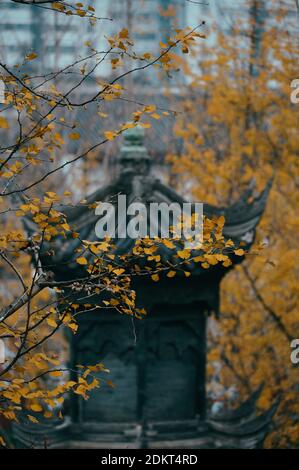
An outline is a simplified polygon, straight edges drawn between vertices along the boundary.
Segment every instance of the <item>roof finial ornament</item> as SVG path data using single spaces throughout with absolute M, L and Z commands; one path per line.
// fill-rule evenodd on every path
M 119 165 L 121 173 L 129 173 L 137 175 L 148 175 L 150 171 L 151 163 L 151 159 L 144 145 L 144 129 L 139 124 L 133 128 L 127 129 L 124 133 L 124 143 L 121 148 L 120 153 L 118 160 Z

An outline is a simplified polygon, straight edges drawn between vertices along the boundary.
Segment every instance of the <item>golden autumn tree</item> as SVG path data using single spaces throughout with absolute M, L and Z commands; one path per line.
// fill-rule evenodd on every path
M 190 250 L 178 250 L 176 264 L 165 266 L 155 254 L 159 240 L 138 242 L 133 255 L 137 257 L 145 257 L 152 265 L 137 273 L 128 272 L 126 256 L 116 260 L 111 253 L 112 240 L 104 240 L 92 243 L 87 240 L 80 240 L 75 228 L 70 225 L 62 208 L 75 206 L 79 192 L 70 182 L 70 188 L 65 182 L 70 175 L 75 178 L 77 162 L 86 162 L 96 150 L 117 138 L 126 130 L 136 126 L 150 127 L 151 120 L 162 118 L 152 103 L 138 103 L 128 120 L 119 119 L 109 128 L 104 124 L 111 102 L 126 98 L 125 78 L 138 72 L 146 73 L 147 68 L 154 66 L 166 74 L 178 66 L 173 51 L 179 47 L 184 53 L 199 36 L 198 29 L 174 30 L 171 38 L 161 44 L 159 54 L 154 57 L 146 51 L 136 54 L 129 29 L 123 28 L 118 33 L 107 37 L 104 51 L 88 42 L 81 49 L 87 52 L 63 67 L 43 73 L 37 65 L 41 59 L 35 50 L 30 50 L 13 67 L 0 61 L 0 77 L 5 86 L 5 96 L 0 111 L 1 146 L 0 151 L 0 211 L 1 223 L 0 246 L 0 269 L 4 287 L 0 292 L 0 330 L 1 356 L 5 342 L 6 358 L 0 369 L 0 418 L 17 422 L 20 416 L 36 424 L 40 418 L 62 417 L 62 408 L 66 393 L 71 391 L 87 399 L 89 392 L 101 385 L 95 373 L 107 371 L 101 362 L 83 367 L 78 365 L 79 379 L 70 381 L 61 331 L 65 329 L 75 334 L 78 328 L 77 318 L 81 310 L 64 294 L 64 290 L 84 293 L 87 299 L 83 309 L 91 308 L 88 299 L 106 289 L 111 295 L 105 302 L 122 313 L 141 318 L 145 312 L 135 306 L 135 293 L 131 288 L 131 275 L 148 274 L 157 282 L 161 269 L 173 277 L 176 269 L 183 269 L 192 256 Z M 58 238 L 76 240 L 76 261 L 82 268 L 82 279 L 63 281 L 53 279 L 50 272 L 44 272 L 41 260 L 45 252 L 57 249 L 55 242 Z M 54 14 L 75 18 L 79 21 L 88 21 L 95 29 L 102 19 L 91 5 L 79 3 L 69 4 L 62 1 L 41 0 L 31 1 L 15 0 L 14 3 L 31 4 L 36 8 L 47 8 Z M 78 108 L 84 113 L 92 104 L 96 110 L 94 117 L 102 130 L 91 145 L 82 138 L 77 121 Z M 213 258 L 213 264 L 219 261 L 212 256 L 213 241 L 209 234 L 214 230 L 217 234 L 217 247 L 220 251 L 226 249 L 226 242 L 221 234 L 223 224 L 214 221 L 207 224 L 203 247 L 203 251 Z M 98 71 L 105 60 L 111 67 L 111 76 L 104 78 Z M 79 204 L 94 211 L 95 207 L 83 198 Z M 63 297 L 63 309 L 57 307 L 56 293 Z M 34 233 L 23 230 L 27 223 L 34 227 Z M 220 262 L 228 261 L 227 255 L 221 255 Z M 6 445 L 0 431 L 0 445 Z M 168 243 L 168 248 L 176 250 L 177 246 Z M 104 114 L 102 108 L 103 102 L 106 106 Z
M 222 285 L 221 318 L 210 334 L 210 350 L 208 370 L 211 381 L 221 386 L 220 401 L 228 399 L 227 392 L 231 386 L 236 386 L 238 399 L 242 400 L 260 385 L 265 384 L 259 406 L 268 408 L 279 396 L 280 404 L 275 419 L 275 429 L 265 442 L 267 447 L 299 447 L 299 426 L 298 422 L 299 400 L 297 379 L 299 370 L 290 361 L 291 340 L 298 337 L 299 318 L 298 303 L 298 238 L 299 220 L 297 210 L 299 200 L 298 185 L 299 172 L 298 147 L 299 105 L 291 102 L 291 82 L 299 76 L 298 63 L 298 38 L 294 24 L 297 19 L 293 2 L 266 2 L 248 0 L 248 20 L 235 17 L 231 35 L 218 33 L 216 41 L 210 49 L 205 46 L 194 49 L 193 56 L 198 65 L 197 71 L 189 70 L 190 86 L 183 99 L 184 114 L 180 115 L 174 129 L 175 134 L 183 141 L 182 152 L 168 155 L 174 175 L 179 173 L 182 185 L 197 200 L 219 205 L 228 205 L 239 197 L 244 190 L 254 183 L 257 193 L 272 179 L 272 186 L 265 214 L 259 227 L 254 248 L 244 263 L 228 275 Z

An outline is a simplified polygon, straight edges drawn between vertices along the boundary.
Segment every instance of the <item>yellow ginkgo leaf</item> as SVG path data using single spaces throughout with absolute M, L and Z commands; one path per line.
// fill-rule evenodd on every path
M 106 131 L 104 134 L 107 139 L 109 140 L 113 140 L 116 136 L 116 134 L 114 132 L 110 131 Z
M 76 140 L 80 139 L 80 134 L 76 132 L 71 133 L 69 134 L 69 138 L 72 140 Z
M 225 267 L 229 267 L 232 263 L 228 258 L 227 260 L 223 262 L 223 266 Z
M 0 116 L 0 128 L 4 129 L 8 129 L 9 127 L 9 125 L 6 119 L 2 116 Z
M 87 263 L 87 261 L 85 257 L 80 257 L 76 259 L 76 262 L 81 265 L 86 265 Z
M 124 273 L 126 271 L 123 269 L 116 269 L 113 271 L 116 275 L 120 275 Z
M 42 411 L 42 406 L 40 404 L 36 403 L 35 403 L 31 405 L 30 408 L 33 411 L 38 412 Z
M 34 53 L 31 53 L 27 55 L 26 56 L 26 60 L 33 60 L 39 56 L 37 54 L 33 52 Z
M 38 423 L 38 421 L 35 417 L 31 415 L 27 415 L 27 417 L 30 421 L 34 423 Z
M 177 253 L 178 256 L 183 259 L 188 259 L 190 256 L 190 252 L 187 250 L 179 250 Z
M 52 377 L 58 377 L 62 376 L 63 372 L 62 374 L 62 371 L 60 371 L 56 370 L 58 371 L 53 371 L 48 374 Z
M 75 333 L 78 329 L 78 325 L 74 322 L 69 323 L 67 326 Z
M 245 253 L 246 252 L 242 249 L 238 249 L 233 252 L 238 256 L 243 256 Z
M 123 28 L 119 33 L 119 37 L 123 39 L 127 38 L 129 34 L 128 30 L 127 28 Z
M 13 176 L 13 172 L 9 171 L 8 171 L 2 174 L 3 179 L 4 178 L 11 178 Z
M 57 327 L 57 325 L 56 321 L 52 318 L 47 318 L 47 324 L 52 327 L 55 328 Z
M 176 271 L 171 271 L 173 270 L 170 271 L 167 273 L 167 277 L 171 278 L 175 276 L 176 275 Z

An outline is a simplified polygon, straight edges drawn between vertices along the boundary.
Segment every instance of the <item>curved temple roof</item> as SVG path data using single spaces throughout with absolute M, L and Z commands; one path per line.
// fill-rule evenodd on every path
M 91 209 L 90 205 L 102 202 L 111 202 L 116 208 L 117 196 L 123 194 L 127 196 L 127 204 L 134 202 L 142 202 L 146 205 L 152 202 L 160 203 L 164 202 L 168 204 L 177 203 L 181 205 L 187 202 L 174 190 L 164 184 L 151 173 L 151 161 L 147 151 L 143 144 L 143 131 L 142 127 L 126 130 L 124 142 L 120 155 L 117 161 L 118 169 L 118 176 L 110 183 L 96 191 L 87 198 L 85 204 L 72 207 L 64 207 L 60 210 L 66 215 L 68 222 L 80 235 L 80 240 L 98 241 L 95 231 L 95 225 L 99 218 L 95 213 L 95 208 Z M 248 249 L 253 242 L 256 227 L 263 213 L 271 185 L 271 180 L 259 197 L 253 198 L 253 187 L 249 188 L 238 201 L 229 207 L 217 207 L 207 204 L 203 204 L 203 213 L 210 218 L 222 215 L 226 218 L 223 232 L 226 238 L 231 238 L 238 244 L 243 241 Z M 73 268 L 77 265 L 73 262 L 74 250 L 81 244 L 78 239 L 70 238 L 66 239 L 57 239 L 55 254 L 51 259 L 51 265 L 66 262 Z M 129 238 L 115 238 L 115 253 L 129 252 L 135 241 Z M 35 232 L 35 225 L 30 219 L 25 218 L 25 225 L 28 232 Z M 172 255 L 166 247 L 162 247 L 164 259 Z M 148 215 L 147 225 L 149 234 L 153 222 Z
M 49 438 L 50 448 L 99 448 L 99 444 L 113 444 L 120 448 L 127 448 L 134 449 L 138 448 L 207 449 L 248 449 L 261 448 L 271 425 L 272 419 L 278 407 L 278 401 L 274 403 L 270 409 L 257 416 L 256 411 L 256 404 L 262 389 L 260 388 L 236 409 L 227 411 L 218 415 L 209 416 L 207 420 L 194 419 L 196 420 L 153 423 L 149 422 L 145 426 L 138 423 L 88 423 L 70 427 L 70 421 L 52 423 L 42 422 L 38 426 L 27 423 L 20 426 L 15 426 L 15 434 L 18 441 L 24 447 L 43 448 L 45 435 Z

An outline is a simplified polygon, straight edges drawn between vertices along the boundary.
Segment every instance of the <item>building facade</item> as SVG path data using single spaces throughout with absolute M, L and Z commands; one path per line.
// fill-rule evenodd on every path
M 15 3 L 10 0 L 2 0 L 0 6 L 0 59 L 9 66 L 21 64 L 25 56 L 32 52 L 38 53 L 39 58 L 34 65 L 34 70 L 40 69 L 44 73 L 70 65 L 81 56 L 88 52 L 84 42 L 89 41 L 96 47 L 101 45 L 101 37 L 98 33 L 98 27 L 93 27 L 88 18 L 83 18 L 79 16 L 69 16 L 62 13 L 58 14 L 46 6 L 37 6 Z M 89 5 L 99 10 L 101 16 L 105 17 L 107 1 L 90 0 Z M 107 20 L 103 20 L 104 25 Z M 80 29 L 80 35 L 77 34 Z

